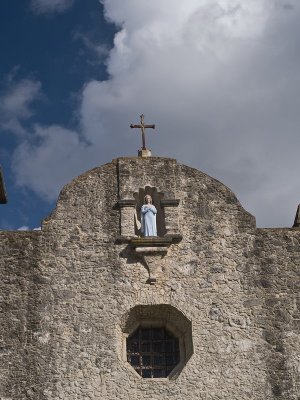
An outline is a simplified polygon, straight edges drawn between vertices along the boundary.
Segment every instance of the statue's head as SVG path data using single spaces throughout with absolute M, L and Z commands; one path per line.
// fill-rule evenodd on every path
M 144 198 L 144 203 L 147 204 L 152 204 L 152 197 L 150 195 L 146 195 Z

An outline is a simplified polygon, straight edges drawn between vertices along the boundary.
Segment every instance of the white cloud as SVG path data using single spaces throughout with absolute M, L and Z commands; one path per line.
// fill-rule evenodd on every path
M 38 140 L 39 144 L 37 145 L 32 144 L 28 141 L 23 141 L 15 152 L 12 165 L 16 175 L 16 184 L 22 186 L 28 187 L 40 195 L 45 199 L 51 201 L 57 197 L 59 189 L 76 175 L 81 173 L 87 165 L 91 168 L 95 159 L 95 150 L 90 146 L 80 141 L 79 135 L 76 132 L 57 126 L 44 127 L 36 125 L 33 133 Z M 90 162 L 87 160 L 90 156 Z
M 32 230 L 28 227 L 30 226 L 24 225 L 20 227 L 16 230 L 21 231 L 27 231 Z M 41 229 L 41 227 L 37 227 L 32 229 L 34 231 L 40 231 Z
M 22 121 L 28 120 L 34 113 L 32 106 L 33 102 L 41 98 L 41 83 L 35 80 L 25 79 L 17 83 L 9 81 L 6 89 L 0 97 L 0 126 L 4 129 L 16 134 L 24 134 L 27 132 L 22 125 Z
M 157 123 L 157 131 L 149 133 L 148 143 L 154 155 L 175 157 L 186 164 L 192 165 L 218 178 L 233 189 L 244 206 L 257 217 L 259 225 L 291 225 L 296 207 L 300 199 L 299 168 L 300 84 L 299 55 L 300 29 L 299 23 L 300 7 L 296 1 L 266 0 L 190 0 L 186 2 L 179 0 L 103 0 L 107 18 L 121 27 L 115 38 L 107 63 L 110 78 L 103 82 L 93 81 L 86 84 L 82 91 L 80 134 L 57 127 L 39 128 L 35 133 L 41 137 L 38 145 L 32 146 L 24 143 L 16 154 L 16 171 L 19 183 L 29 186 L 47 198 L 52 198 L 64 181 L 95 164 L 101 164 L 118 155 L 135 155 L 140 140 L 138 133 L 129 129 L 129 124 L 136 122 L 141 112 L 145 113 L 147 123 Z
M 27 226 L 22 226 L 17 229 L 19 231 L 27 231 L 31 229 Z
M 64 12 L 70 8 L 71 8 L 74 2 L 74 0 L 31 0 L 31 7 L 33 11 L 37 14 L 47 14 L 56 13 L 54 12 L 60 13 Z

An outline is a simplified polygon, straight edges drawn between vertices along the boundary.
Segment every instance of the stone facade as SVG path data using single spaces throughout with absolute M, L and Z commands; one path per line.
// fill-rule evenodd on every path
M 179 164 L 174 159 L 152 158 L 121 158 L 81 175 L 62 190 L 55 211 L 43 222 L 42 231 L 24 232 L 0 232 L 1 313 L 0 352 L 0 400 L 7 400 L 77 400 L 114 400 L 118 399 L 173 400 L 182 399 L 227 400 L 299 400 L 300 396 L 300 235 L 299 228 L 281 229 L 256 229 L 254 218 L 243 209 L 233 193 L 221 183 L 199 171 Z M 147 324 L 159 324 L 171 330 L 181 343 L 181 363 L 167 379 L 145 379 L 138 375 L 126 361 L 126 339 L 135 328 Z M 151 194 L 158 209 L 159 238 L 139 238 L 139 206 L 145 193 Z
M 1 168 L 0 166 L 0 204 L 4 204 L 7 203 L 7 199 L 6 194 L 4 180 Z

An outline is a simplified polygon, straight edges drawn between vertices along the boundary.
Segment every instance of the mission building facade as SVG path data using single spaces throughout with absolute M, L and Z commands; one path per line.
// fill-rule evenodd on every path
M 300 233 L 299 228 L 256 228 L 254 217 L 245 211 L 231 190 L 218 181 L 197 170 L 178 163 L 175 159 L 155 157 L 122 157 L 82 174 L 64 187 L 52 214 L 44 220 L 40 231 L 0 232 L 0 372 L 0 400 L 120 400 L 182 400 L 272 400 L 300 400 Z M 140 230 L 140 211 L 146 194 L 150 196 L 157 211 L 157 236 L 143 237 Z

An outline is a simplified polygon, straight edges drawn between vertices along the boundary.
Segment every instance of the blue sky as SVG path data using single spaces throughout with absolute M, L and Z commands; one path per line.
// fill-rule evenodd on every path
M 0 225 L 2 229 L 14 229 L 27 226 L 31 229 L 40 226 L 40 221 L 51 212 L 55 205 L 55 201 L 41 196 L 29 187 L 16 185 L 16 179 L 12 164 L 14 152 L 23 140 L 25 135 L 30 137 L 32 126 L 36 123 L 46 126 L 54 123 L 70 129 L 77 125 L 76 107 L 82 86 L 91 79 L 97 79 L 102 80 L 107 78 L 105 63 L 107 52 L 111 48 L 116 27 L 105 20 L 103 14 L 103 7 L 97 0 L 75 1 L 65 9 L 54 8 L 34 9 L 35 3 L 25 0 L 11 0 L 0 2 L 0 46 L 2 56 L 0 66 L 2 97 L 8 94 L 26 81 L 38 85 L 38 96 L 32 95 L 32 102 L 29 94 L 28 104 L 32 115 L 23 119 L 22 124 L 29 133 L 24 135 L 16 133 L 2 126 L 1 133 L 0 162 L 4 171 L 9 203 L 0 209 Z M 34 86 L 30 85 L 28 90 L 34 91 Z M 37 141 L 37 137 L 31 137 L 30 140 Z
M 300 86 L 300 5 L 298 0 L 188 0 L 101 0 L 11 0 L 0 2 L 0 56 L 0 161 L 5 177 L 9 203 L 0 207 L 0 229 L 35 229 L 52 210 L 63 185 L 85 171 L 119 156 L 135 156 L 141 144 L 138 131 L 129 129 L 130 123 L 137 123 L 140 114 L 144 112 L 146 123 L 155 123 L 157 128 L 149 133 L 147 142 L 154 155 L 178 158 L 179 162 L 195 167 L 218 179 L 233 190 L 244 207 L 256 217 L 258 226 L 291 226 L 300 198 L 299 164 Z

